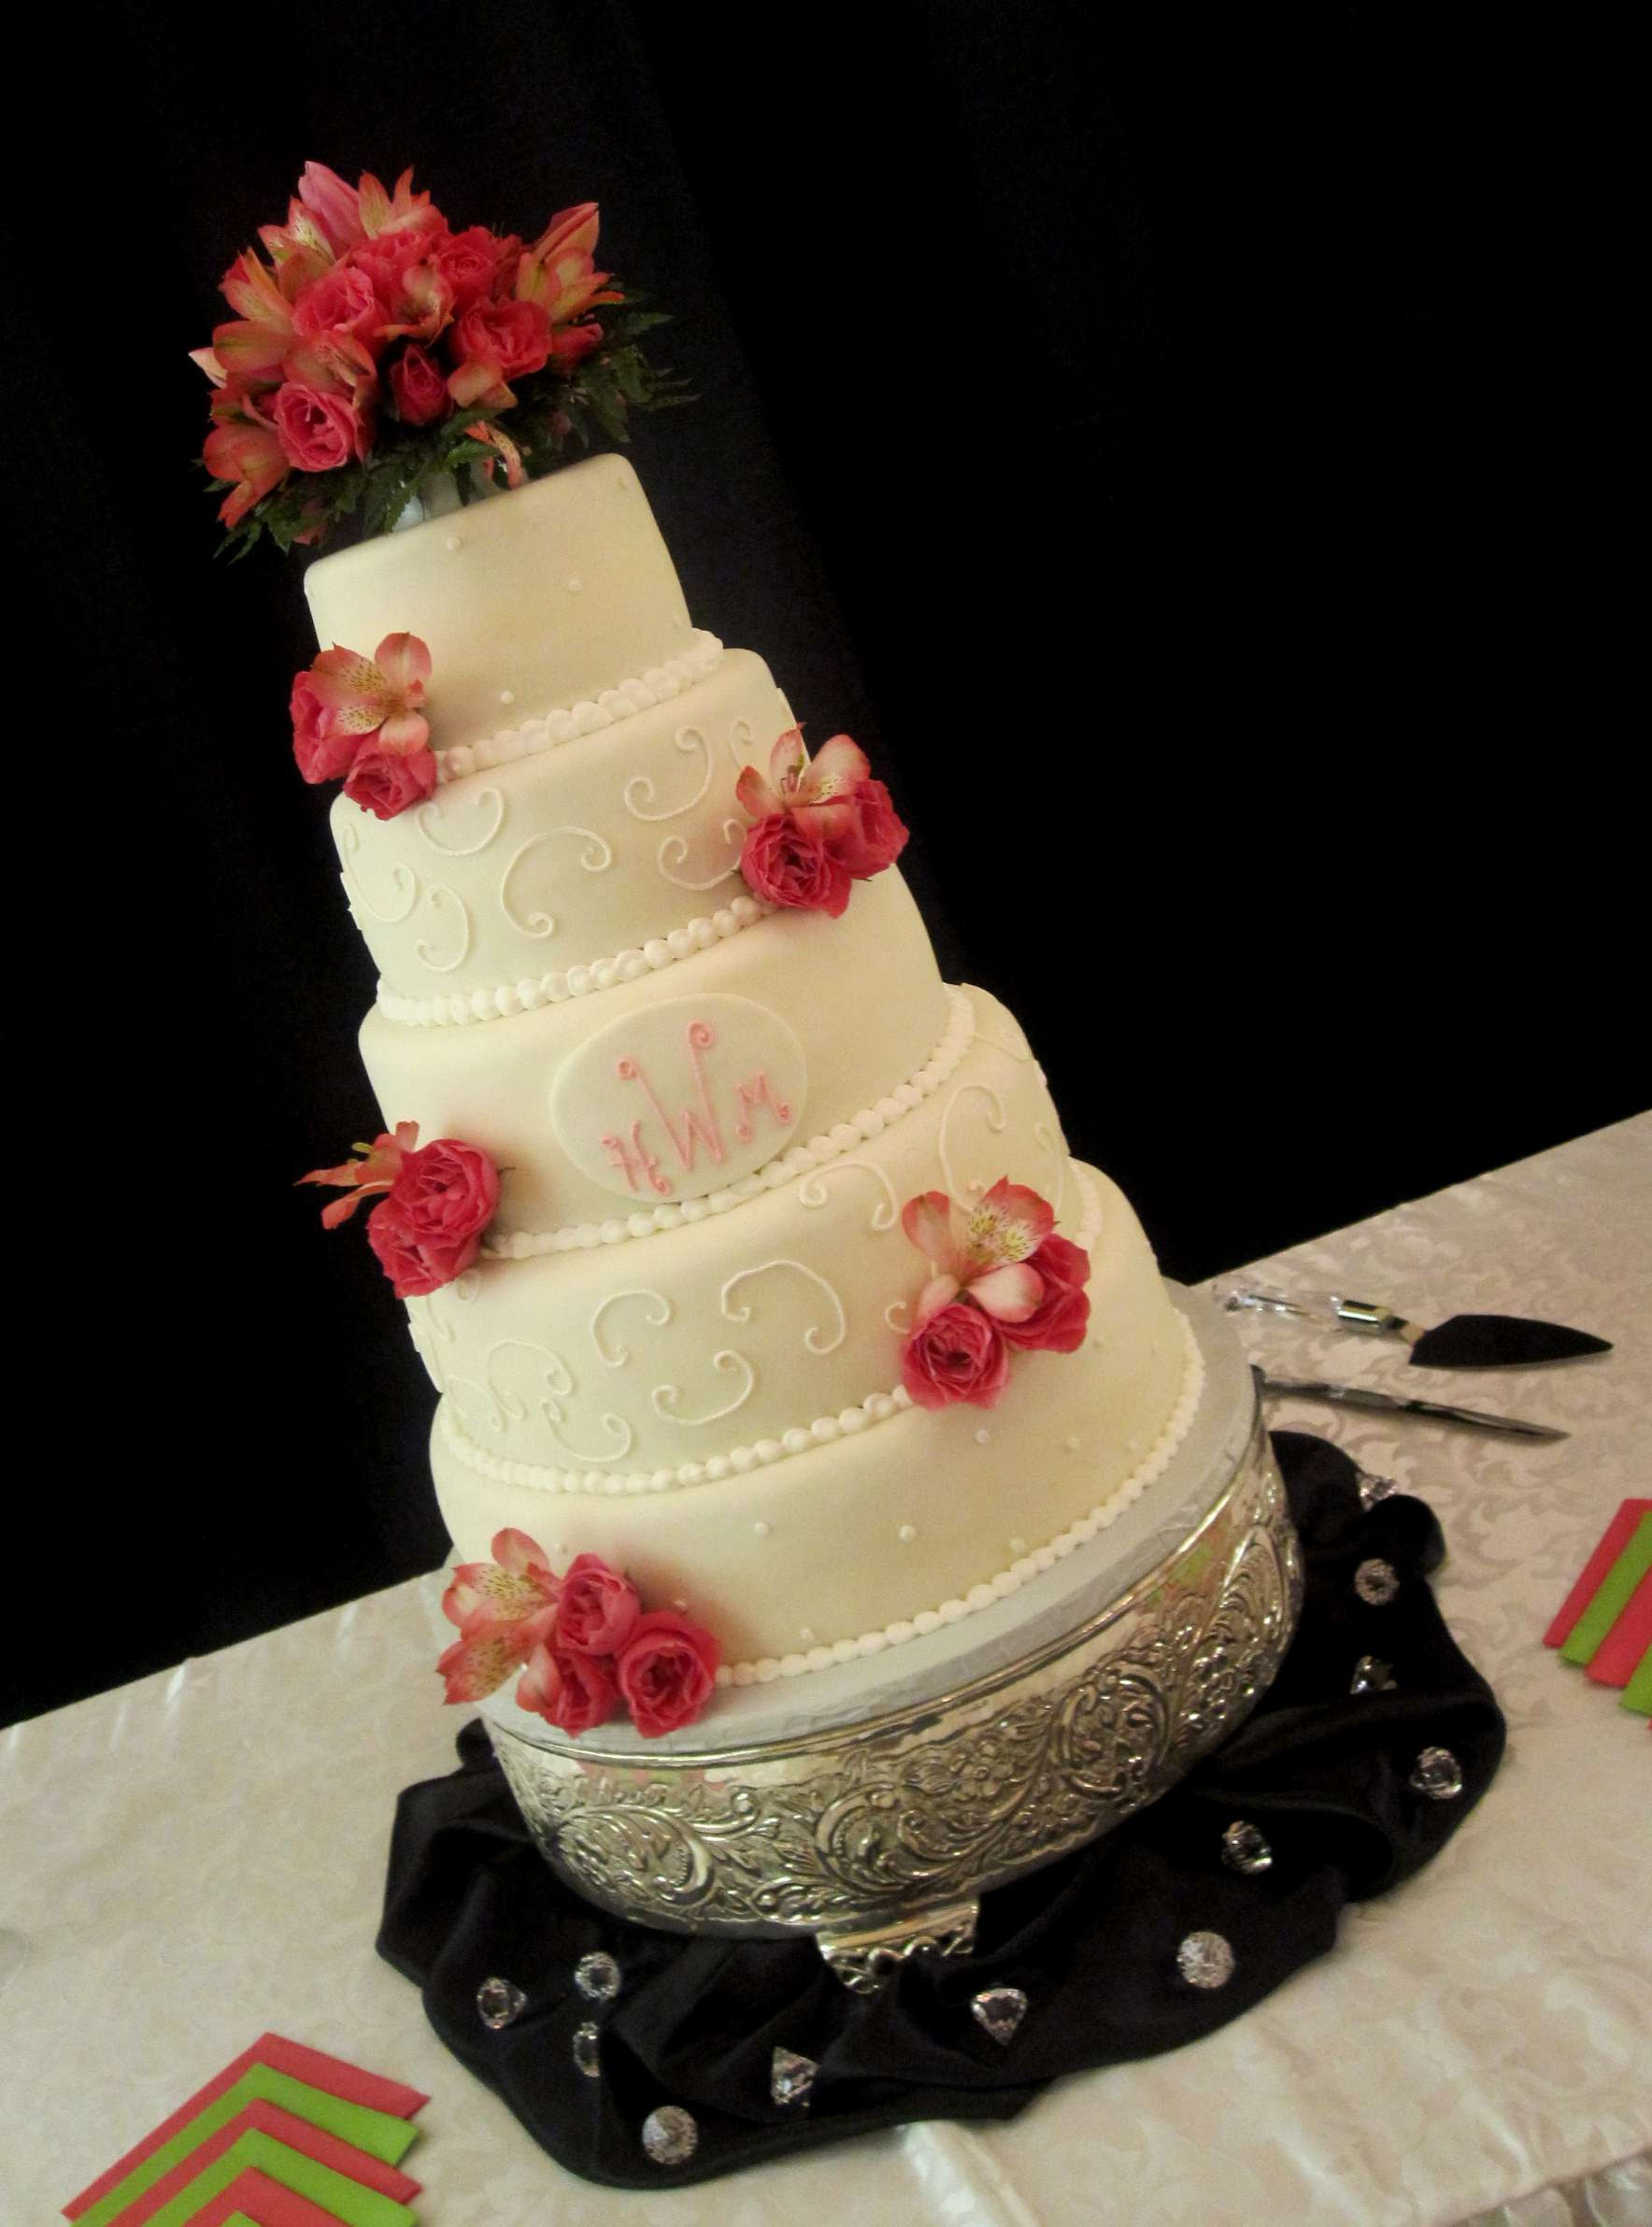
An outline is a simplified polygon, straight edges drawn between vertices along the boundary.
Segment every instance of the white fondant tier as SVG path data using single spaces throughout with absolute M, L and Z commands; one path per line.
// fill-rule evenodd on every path
M 542 1489 L 650 1493 L 771 1442 L 786 1449 L 867 1424 L 866 1401 L 888 1398 L 900 1380 L 902 1345 L 929 1267 L 900 1226 L 904 1201 L 936 1188 L 967 1202 L 1005 1175 L 1052 1200 L 1061 1231 L 1091 1252 L 1090 1299 L 1096 1329 L 1127 1359 L 1161 1317 L 1151 1255 L 1121 1194 L 1070 1169 L 1056 1114 L 1035 1064 L 1004 1051 L 983 1033 L 941 1088 L 851 1150 L 764 1189 L 729 1209 L 631 1243 L 524 1259 L 484 1258 L 456 1282 L 408 1306 L 417 1343 L 449 1405 L 454 1439 L 480 1463 L 532 1468 Z M 1013 1025 L 1004 1010 L 978 991 L 964 1002 L 1000 1043 Z
M 905 1090 L 945 1039 L 951 1012 L 920 918 L 896 870 L 856 886 L 847 913 L 835 921 L 818 912 L 777 911 L 722 939 L 713 928 L 682 964 L 641 962 L 639 977 L 568 1001 L 465 1027 L 410 1029 L 372 1009 L 361 1032 L 362 1053 L 386 1122 L 417 1121 L 423 1137 L 456 1136 L 487 1149 L 505 1171 L 496 1230 L 501 1236 L 614 1221 L 622 1235 L 632 1221 L 706 1196 Z M 690 1031 L 708 1028 L 714 1041 L 691 1040 Z
M 495 1531 L 515 1525 L 539 1540 L 561 1567 L 577 1552 L 596 1551 L 630 1574 L 650 1604 L 686 1603 L 688 1612 L 716 1632 L 728 1663 L 787 1663 L 816 1669 L 875 1634 L 917 1636 L 936 1621 L 986 1606 L 1059 1556 L 1055 1542 L 1128 1486 L 1189 1420 L 1197 1364 L 1129 1206 L 1104 1177 L 1088 1175 L 1105 1204 L 1092 1281 L 1092 1335 L 1075 1354 L 1018 1354 L 1007 1390 L 991 1411 L 961 1404 L 934 1413 L 909 1406 L 791 1454 L 778 1442 L 748 1467 L 660 1492 L 548 1491 L 478 1468 L 457 1451 L 440 1411 L 431 1445 L 438 1501 L 460 1559 L 486 1559 Z
M 380 970 L 380 1003 L 392 1017 L 451 1022 L 456 1002 L 497 1013 L 501 990 L 511 1010 L 553 1000 L 558 978 L 682 933 L 691 921 L 748 895 L 737 866 L 748 821 L 735 803 L 734 787 L 743 765 L 767 765 L 774 740 L 794 721 L 762 659 L 734 650 L 683 692 L 569 742 L 450 782 L 423 805 L 381 821 L 340 793 L 330 815 L 351 912 Z
M 305 587 L 319 640 L 370 654 L 386 635 L 408 631 L 427 642 L 434 664 L 427 699 L 434 743 L 441 749 L 472 745 L 506 728 L 591 699 L 684 656 L 696 641 L 674 566 L 631 464 L 605 454 L 569 467 L 518 490 L 320 559 L 306 573 Z

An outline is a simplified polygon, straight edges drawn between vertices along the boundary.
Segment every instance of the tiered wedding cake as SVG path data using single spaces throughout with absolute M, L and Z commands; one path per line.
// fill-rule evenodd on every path
M 650 1606 L 680 1608 L 717 1635 L 726 1683 L 796 1677 L 925 1634 L 996 1602 L 1089 1538 L 1164 1469 L 1197 1406 L 1202 1363 L 1127 1202 L 1103 1175 L 1070 1159 L 1041 1071 L 1010 1013 L 981 991 L 943 984 L 919 914 L 895 869 L 856 882 L 843 914 L 771 907 L 741 878 L 743 768 L 762 769 L 794 717 L 761 659 L 696 630 L 634 470 L 612 454 L 314 563 L 305 584 L 322 646 L 412 634 L 430 650 L 428 712 L 440 776 L 429 799 L 381 820 L 341 795 L 332 816 L 351 909 L 382 975 L 362 1050 L 386 1121 L 480 1147 L 500 1169 L 500 1199 L 478 1258 L 454 1280 L 408 1302 L 414 1337 L 441 1394 L 432 1441 L 437 1495 L 460 1558 L 480 1561 L 506 1527 L 539 1540 L 558 1567 L 588 1551 L 626 1571 Z M 924 1407 L 903 1388 L 904 1352 L 932 1269 L 902 1224 L 907 1201 L 940 1192 L 972 1213 L 1004 1178 L 1050 1202 L 1060 1233 L 1089 1253 L 1089 1322 L 1076 1350 L 1018 1350 L 1000 1397 Z

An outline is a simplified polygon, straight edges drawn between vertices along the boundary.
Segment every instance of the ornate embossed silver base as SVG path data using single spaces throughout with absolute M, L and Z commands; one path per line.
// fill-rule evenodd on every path
M 1179 1293 L 1207 1360 L 1206 1407 L 1184 1461 L 1122 1543 L 1106 1534 L 1016 1595 L 994 1629 L 935 1634 L 885 1664 L 881 1689 L 867 1664 L 839 1689 L 837 1722 L 825 1671 L 815 1722 L 759 1739 L 752 1709 L 714 1710 L 686 1737 L 644 1749 L 597 1733 L 576 1741 L 519 1729 L 536 1720 L 491 1707 L 487 1728 L 540 1850 L 582 1895 L 633 1921 L 676 1931 L 778 1936 L 808 1931 L 847 1985 L 868 1990 L 915 1949 L 967 1952 L 981 1892 L 1089 1843 L 1165 1792 L 1245 1718 L 1272 1679 L 1293 1630 L 1302 1592 L 1300 1553 L 1254 1389 L 1225 1323 L 1199 1299 Z

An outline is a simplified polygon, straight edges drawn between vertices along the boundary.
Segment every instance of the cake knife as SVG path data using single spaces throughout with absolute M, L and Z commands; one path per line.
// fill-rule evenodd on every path
M 1364 1335 L 1397 1338 L 1408 1344 L 1413 1364 L 1452 1368 L 1479 1368 L 1539 1364 L 1611 1351 L 1611 1342 L 1562 1325 L 1499 1314 L 1460 1314 L 1429 1329 L 1379 1304 L 1333 1293 L 1299 1301 L 1267 1291 L 1236 1289 L 1218 1293 L 1218 1303 L 1229 1312 L 1250 1311 L 1327 1322 Z
M 1426 1400 L 1391 1394 L 1365 1387 L 1317 1380 L 1287 1379 L 1264 1374 L 1261 1378 L 1262 1390 L 1268 1394 L 1322 1400 L 1335 1404 L 1384 1413 L 1412 1413 L 1480 1430 L 1550 1441 L 1564 1440 L 1570 1434 L 1562 1430 L 1503 1415 Z

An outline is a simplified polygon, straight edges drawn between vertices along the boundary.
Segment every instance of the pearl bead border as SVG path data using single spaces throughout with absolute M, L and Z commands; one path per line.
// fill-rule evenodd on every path
M 629 948 L 607 959 L 503 986 L 429 1000 L 406 1000 L 385 992 L 380 983 L 377 1009 L 393 1023 L 421 1028 L 469 1024 L 571 1000 L 642 978 L 731 937 L 771 915 L 777 907 L 745 893 L 709 916 L 699 916 L 638 948 Z
M 714 672 L 725 654 L 722 641 L 705 630 L 694 629 L 691 648 L 591 698 L 554 709 L 518 727 L 507 727 L 469 744 L 453 746 L 435 751 L 438 786 L 542 752 L 615 725 L 636 713 L 671 699 Z
M 805 1143 L 795 1146 L 742 1180 L 696 1199 L 543 1232 L 515 1231 L 484 1243 L 485 1258 L 520 1261 L 559 1252 L 594 1249 L 648 1235 L 721 1214 L 757 1196 L 815 1172 L 891 1127 L 945 1084 L 965 1057 L 976 1035 L 974 1008 L 962 989 L 948 985 L 949 1016 L 947 1030 L 930 1060 L 895 1092 Z

